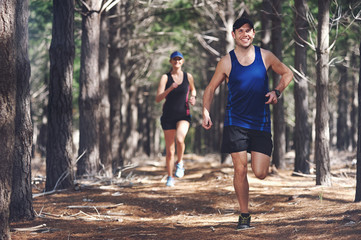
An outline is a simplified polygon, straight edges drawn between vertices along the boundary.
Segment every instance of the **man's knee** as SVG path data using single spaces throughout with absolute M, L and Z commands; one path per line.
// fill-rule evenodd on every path
M 256 177 L 262 180 L 266 178 L 268 174 L 268 170 L 257 170 L 259 171 L 255 170 L 257 171 L 254 170 L 254 173 Z
M 234 167 L 234 174 L 242 178 L 243 176 L 244 178 L 247 174 L 247 165 L 239 164 L 235 166 Z

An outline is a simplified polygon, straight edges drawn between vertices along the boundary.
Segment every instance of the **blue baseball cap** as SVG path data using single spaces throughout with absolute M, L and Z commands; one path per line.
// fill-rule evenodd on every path
M 178 51 L 173 52 L 170 56 L 170 59 L 172 59 L 176 57 L 182 57 L 180 58 L 184 59 L 183 55 L 181 55 L 183 54 Z

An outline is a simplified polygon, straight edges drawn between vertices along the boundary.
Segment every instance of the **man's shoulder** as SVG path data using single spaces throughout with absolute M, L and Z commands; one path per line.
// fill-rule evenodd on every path
M 266 56 L 267 55 L 272 55 L 273 53 L 269 50 L 259 47 L 262 54 L 262 55 Z
M 230 64 L 231 62 L 231 58 L 230 53 L 228 53 L 222 57 L 221 58 L 219 62 L 220 63 L 223 65 L 224 64 Z
M 232 65 L 231 60 L 231 58 L 229 54 L 228 54 L 224 56 L 219 60 L 219 61 L 217 65 L 217 69 L 215 69 L 219 72 L 223 72 L 222 73 L 228 76 Z

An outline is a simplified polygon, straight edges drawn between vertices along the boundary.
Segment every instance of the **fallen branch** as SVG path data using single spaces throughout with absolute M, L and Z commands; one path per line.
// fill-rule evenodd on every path
M 310 178 L 316 178 L 316 175 L 310 174 L 305 174 L 297 172 L 293 172 L 292 175 L 294 176 L 298 176 Z
M 46 228 L 46 224 L 42 224 L 37 226 L 32 227 L 20 228 L 12 228 L 11 231 L 29 232 L 32 232 L 42 230 L 45 226 Z
M 86 205 L 79 205 L 67 206 L 67 208 L 74 209 L 79 209 L 77 208 L 84 209 L 103 209 L 114 208 L 118 206 L 123 205 L 123 203 L 118 203 L 120 204 L 110 205 L 102 206 Z
M 49 195 L 60 192 L 66 191 L 68 189 L 61 189 L 59 190 L 54 190 L 46 192 L 39 193 L 37 194 L 33 194 L 33 198 L 39 197 L 42 196 Z

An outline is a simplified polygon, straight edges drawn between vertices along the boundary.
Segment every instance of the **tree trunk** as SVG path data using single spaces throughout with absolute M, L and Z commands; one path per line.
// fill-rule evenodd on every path
M 357 149 L 357 161 L 356 180 L 356 187 L 355 202 L 361 202 L 361 54 L 360 56 L 359 69 L 359 73 L 358 92 L 358 130 Z M 360 41 L 359 50 L 361 53 L 361 43 Z
M 139 151 L 143 152 L 149 156 L 154 155 L 154 148 L 153 148 L 151 139 L 152 130 L 151 126 L 155 124 L 154 118 L 152 116 L 151 103 L 153 102 L 150 96 L 149 95 L 149 91 L 150 91 L 149 87 L 143 87 L 141 91 L 145 94 L 139 94 L 137 103 L 139 124 L 138 131 L 140 135 L 138 147 Z
M 351 107 L 350 118 L 351 126 L 350 130 L 351 136 L 351 141 L 352 151 L 356 150 L 357 148 L 358 130 L 357 125 L 358 127 L 358 107 L 357 78 L 360 73 L 358 75 L 356 70 L 357 68 L 357 57 L 354 51 L 351 58 L 352 79 L 351 82 Z
M 79 176 L 88 175 L 95 176 L 100 168 L 99 149 L 99 106 L 100 102 L 99 89 L 99 43 L 100 21 L 100 14 L 97 12 L 100 8 L 101 1 L 95 0 L 87 0 L 83 2 L 88 6 L 82 5 L 82 35 L 81 58 L 80 80 L 79 111 L 79 128 L 80 132 L 79 151 L 79 155 L 84 154 L 77 163 L 77 175 Z
M 30 62 L 28 56 L 28 0 L 18 0 L 16 10 L 16 38 L 17 60 L 16 64 L 17 80 L 16 112 L 15 129 L 15 150 L 13 172 L 12 189 L 10 209 L 10 221 L 29 220 L 34 219 L 34 214 L 32 202 L 31 169 L 31 160 L 32 140 L 33 132 L 30 111 Z
M 338 150 L 342 151 L 343 150 L 347 150 L 348 148 L 351 137 L 350 137 L 348 125 L 347 123 L 348 119 L 348 103 L 349 97 L 347 85 L 348 79 L 348 72 L 347 74 L 348 69 L 346 66 L 342 65 L 338 65 L 337 68 L 340 74 L 340 80 L 338 84 L 339 88 L 338 96 L 337 123 L 337 141 L 336 145 Z
M 138 123 L 138 114 L 137 101 L 137 97 L 139 93 L 138 87 L 136 84 L 132 84 L 131 80 L 135 80 L 131 77 L 127 77 L 126 91 L 122 95 L 128 95 L 128 102 L 127 106 L 122 106 L 126 108 L 127 115 L 126 116 L 126 122 L 122 126 L 123 131 L 122 135 L 124 144 L 122 150 L 122 155 L 124 160 L 129 161 L 134 157 L 137 151 L 139 136 L 138 127 L 137 129 Z
M 285 166 L 284 160 L 286 143 L 285 136 L 286 131 L 285 124 L 284 107 L 283 109 L 284 102 L 283 98 L 279 98 L 277 105 L 273 105 L 273 121 L 274 149 L 272 157 L 272 164 L 277 168 L 283 169 Z M 281 9 L 282 0 L 272 0 L 273 9 L 272 28 L 272 50 L 275 55 L 282 61 L 282 31 L 281 24 L 282 22 L 281 15 L 282 7 Z M 274 72 L 273 72 L 272 76 L 273 80 L 273 89 L 277 86 L 280 80 L 280 76 Z
M 0 187 L 0 239 L 5 240 L 10 239 L 9 222 L 9 209 L 12 184 L 12 174 L 14 154 L 15 134 L 16 99 L 16 84 L 17 80 L 16 75 L 16 44 L 15 37 L 16 1 L 0 1 L 0 30 L 0 59 L 0 120 Z
M 109 40 L 108 27 L 108 15 L 104 12 L 101 17 L 100 36 L 99 66 L 100 88 L 101 102 L 100 106 L 99 119 L 99 147 L 100 159 L 105 172 L 108 176 L 112 176 L 112 161 L 111 148 L 110 115 L 110 109 L 108 89 L 109 89 L 109 61 L 108 44 Z
M 110 10 L 109 21 L 109 86 L 108 90 L 109 92 L 110 114 L 110 125 L 111 147 L 112 159 L 113 173 L 120 166 L 122 161 L 121 156 L 121 99 L 120 76 L 120 64 L 121 60 L 120 51 L 121 42 L 120 33 L 120 4 L 118 4 Z
M 72 95 L 73 65 L 75 52 L 74 43 L 74 4 L 72 0 L 53 0 L 53 7 L 54 11 L 53 24 L 52 41 L 49 52 L 50 56 L 50 71 L 49 92 L 48 115 L 48 130 L 46 158 L 46 190 L 49 191 L 55 189 L 65 189 L 71 187 L 73 183 L 73 170 L 72 163 L 73 153 L 72 148 L 73 144 L 72 139 Z
M 135 29 L 135 21 L 134 16 L 138 16 L 136 2 L 121 0 L 120 3 L 120 33 L 121 44 L 119 45 L 120 49 L 120 74 L 121 108 L 121 138 L 120 136 L 121 144 L 121 159 L 120 166 L 123 166 L 125 163 L 130 161 L 136 155 L 139 140 L 138 123 L 138 111 L 137 106 L 139 90 L 139 82 L 136 76 L 138 73 L 134 66 L 142 66 L 143 63 L 137 62 L 136 55 L 140 50 L 132 47 L 131 43 L 134 29 Z
M 272 15 L 272 5 L 270 1 L 271 0 L 263 0 L 262 2 L 261 21 L 262 28 L 261 37 L 261 47 L 265 49 L 270 49 L 272 29 L 272 21 L 270 20 Z
M 331 185 L 330 163 L 329 152 L 329 127 L 328 96 L 329 68 L 328 64 L 329 62 L 329 14 L 330 0 L 318 0 L 318 33 L 317 54 L 316 75 L 317 73 L 316 92 L 316 115 L 315 124 L 316 128 L 315 149 L 316 175 L 316 185 Z
M 295 103 L 295 123 L 294 134 L 295 156 L 294 172 L 309 173 L 310 143 L 311 138 L 310 125 L 308 121 L 308 114 L 309 110 L 308 99 L 308 83 L 306 78 L 307 72 L 307 44 L 306 44 L 308 33 L 308 24 L 306 16 L 307 10 L 308 8 L 306 0 L 295 0 L 295 29 L 294 38 L 296 43 L 295 46 L 295 69 L 300 73 L 295 75 L 294 95 Z

